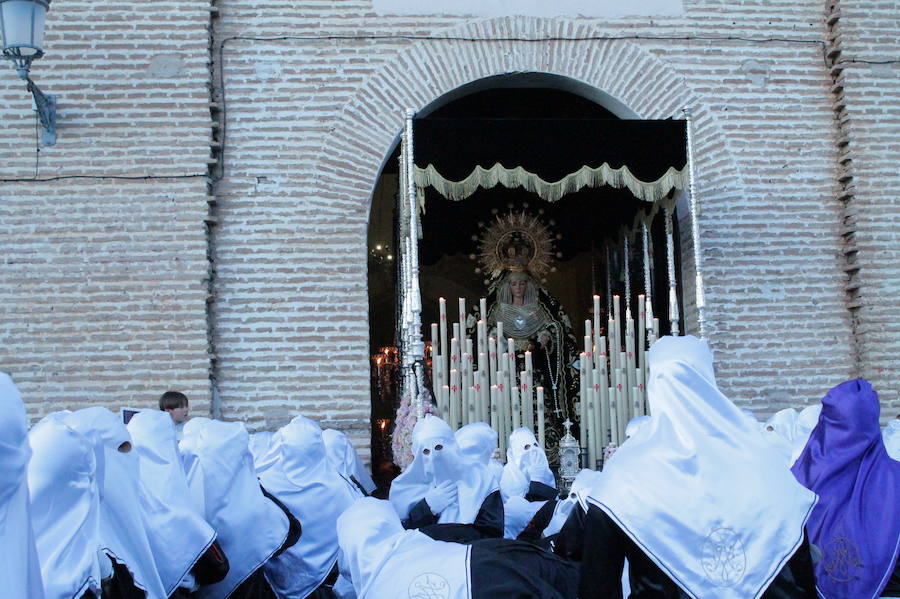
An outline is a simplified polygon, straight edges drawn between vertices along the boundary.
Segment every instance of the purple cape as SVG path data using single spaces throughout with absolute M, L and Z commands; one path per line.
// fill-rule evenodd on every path
M 883 444 L 879 424 L 880 407 L 877 394 L 867 380 L 857 379 L 841 384 L 829 391 L 823 399 L 821 415 L 803 451 L 791 469 L 799 482 L 819 495 L 819 501 L 806 524 L 809 538 L 824 554 L 815 567 L 819 594 L 826 599 L 877 599 L 889 580 L 897 561 L 900 541 L 900 463 L 889 457 Z

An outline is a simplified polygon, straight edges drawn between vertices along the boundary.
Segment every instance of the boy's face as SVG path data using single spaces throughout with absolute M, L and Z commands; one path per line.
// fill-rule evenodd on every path
M 178 424 L 183 422 L 187 419 L 188 415 L 189 409 L 187 405 L 180 407 L 166 410 L 170 415 L 175 424 Z

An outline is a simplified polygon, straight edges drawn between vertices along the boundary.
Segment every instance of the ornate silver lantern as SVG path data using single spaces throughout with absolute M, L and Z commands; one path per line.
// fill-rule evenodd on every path
M 560 467 L 559 471 L 561 491 L 567 493 L 580 469 L 580 448 L 579 443 L 571 433 L 570 428 L 573 424 L 568 418 L 563 424 L 566 431 L 564 436 L 560 439 L 559 444 Z

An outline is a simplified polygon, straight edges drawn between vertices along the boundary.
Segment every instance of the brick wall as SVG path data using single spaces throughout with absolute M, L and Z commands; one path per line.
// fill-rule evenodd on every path
M 900 412 L 900 383 L 897 375 L 900 355 L 900 198 L 900 101 L 900 8 L 893 2 L 841 1 L 836 4 L 840 14 L 835 25 L 842 51 L 835 59 L 843 66 L 844 130 L 849 140 L 847 149 L 853 168 L 855 195 L 848 209 L 853 219 L 850 225 L 855 232 L 852 239 L 859 269 L 854 281 L 859 284 L 857 313 L 861 376 L 869 379 L 880 393 L 883 418 L 894 417 Z
M 0 216 L 0 369 L 8 371 L 19 385 L 33 420 L 53 410 L 101 404 L 111 408 L 155 406 L 161 392 L 171 387 L 185 390 L 195 413 L 208 413 L 209 394 L 206 319 L 206 175 L 210 136 L 208 46 L 209 12 L 201 2 L 103 3 L 74 0 L 53 4 L 48 18 L 44 57 L 33 64 L 32 76 L 45 92 L 58 95 L 58 145 L 41 149 L 36 168 L 34 119 L 30 95 L 5 60 L 0 73 Z
M 217 78 L 213 98 L 226 110 L 225 177 L 216 185 L 212 247 L 216 267 L 211 315 L 216 378 L 225 418 L 244 418 L 252 428 L 274 428 L 298 411 L 350 430 L 358 443 L 367 444 L 369 410 L 366 233 L 369 203 L 380 167 L 396 141 L 404 108 L 422 109 L 458 87 L 494 75 L 526 71 L 547 73 L 591 96 L 600 90 L 640 118 L 681 118 L 682 106 L 693 110 L 708 324 L 722 385 L 730 395 L 763 413 L 813 401 L 854 371 L 841 248 L 842 207 L 836 198 L 837 133 L 832 110 L 831 76 L 822 56 L 826 12 L 821 0 L 741 3 L 685 2 L 684 16 L 581 20 L 561 19 L 374 16 L 368 1 L 278 3 L 219 0 L 213 23 L 216 48 L 221 42 L 224 91 Z M 95 385 L 105 404 L 145 402 L 155 396 L 162 371 L 203 401 L 207 401 L 205 178 L 149 181 L 63 181 L 3 184 L 0 229 L 9 256 L 37 256 L 42 269 L 4 266 L 0 326 L 5 342 L 0 356 L 30 397 L 34 416 L 78 398 L 92 364 L 105 364 L 109 383 Z M 207 73 L 209 12 L 202 3 L 172 2 L 135 6 L 69 2 L 52 8 L 45 57 L 35 67 L 35 78 L 49 91 L 60 94 L 60 145 L 41 151 L 40 177 L 62 174 L 203 174 L 210 154 Z M 867 191 L 871 215 L 860 219 L 860 258 L 871 267 L 860 271 L 871 306 L 860 311 L 857 335 L 866 361 L 862 370 L 886 390 L 897 308 L 889 303 L 900 274 L 895 256 L 898 176 L 888 170 L 897 148 L 889 137 L 900 121 L 883 86 L 896 81 L 896 66 L 880 70 L 859 64 L 852 94 L 858 175 L 876 174 Z M 103 300 L 102 321 L 81 310 L 94 303 L 77 287 L 58 299 L 78 340 L 62 336 L 35 296 L 64 282 L 67 257 L 23 213 L 56 218 L 78 237 L 85 269 L 98 270 L 112 255 L 122 268 L 105 286 L 118 291 L 135 277 L 134 296 Z M 32 137 L 27 98 L 11 71 L 0 80 L 0 167 L 4 177 L 32 177 L 34 164 Z M 854 2 L 841 21 L 855 20 L 860 54 L 897 55 L 880 42 L 887 20 L 896 25 L 896 9 Z M 87 340 L 113 326 L 147 333 L 147 348 L 100 350 Z M 111 246 L 92 236 L 93 226 L 124 229 L 121 246 Z M 582 37 L 657 38 L 530 42 L 496 40 L 500 38 Z M 153 304 L 154 288 L 185 290 L 184 300 Z M 684 272 L 689 293 L 694 260 L 685 238 Z M 320 36 L 316 39 L 250 40 L 233 37 Z M 487 41 L 415 39 L 428 36 L 483 38 Z M 158 252 L 153 243 L 166 232 L 172 235 Z M 180 324 L 177 340 L 162 333 Z M 133 389 L 122 403 L 119 385 Z
M 246 286 L 255 267 L 245 258 L 232 274 L 219 273 L 219 302 L 248 301 L 278 305 L 278 314 L 242 328 L 298 360 L 307 360 L 310 349 L 284 343 L 284 312 L 292 315 L 305 336 L 325 332 L 318 369 L 332 361 L 351 376 L 333 377 L 316 390 L 315 405 L 330 394 L 339 394 L 356 412 L 328 406 L 326 414 L 366 419 L 364 226 L 369 199 L 381 165 L 399 134 L 404 107 L 420 110 L 459 86 L 493 75 L 525 71 L 549 72 L 604 91 L 636 114 L 649 118 L 681 117 L 681 108 L 689 104 L 694 111 L 709 325 L 723 387 L 761 412 L 810 402 L 851 373 L 850 336 L 838 252 L 840 210 L 833 193 L 835 154 L 827 69 L 822 61 L 823 7 L 819 2 L 750 4 L 729 12 L 717 3 L 687 3 L 684 17 L 581 21 L 527 18 L 471 19 L 447 16 L 423 19 L 372 17 L 366 3 L 307 3 L 288 13 L 276 4 L 250 7 L 225 0 L 215 32 L 218 41 L 234 36 L 389 36 L 385 39 L 228 40 L 223 58 L 228 115 L 228 175 L 221 186 L 219 251 L 243 251 L 257 262 L 287 269 L 293 282 L 345 264 L 336 277 L 343 302 L 333 303 L 334 287 L 306 287 L 302 295 L 281 284 L 272 289 Z M 217 321 L 219 355 L 233 355 L 232 363 L 222 367 L 223 393 L 235 410 L 245 410 L 258 376 L 242 368 L 249 346 L 238 332 L 241 317 L 231 310 Z M 792 38 L 798 42 L 644 40 L 528 42 L 409 40 L 398 36 L 442 36 L 466 38 L 629 36 L 735 36 L 757 39 Z M 263 381 L 274 406 L 302 405 L 304 381 L 319 385 L 320 375 L 278 369 Z M 277 221 L 288 238 L 247 234 L 267 217 Z M 308 236 L 318 260 L 306 263 L 313 250 L 294 259 L 299 236 Z M 335 309 L 333 324 L 323 323 L 318 313 L 326 302 Z M 690 243 L 685 243 L 685 276 L 693 274 Z M 347 323 L 350 340 L 337 323 Z

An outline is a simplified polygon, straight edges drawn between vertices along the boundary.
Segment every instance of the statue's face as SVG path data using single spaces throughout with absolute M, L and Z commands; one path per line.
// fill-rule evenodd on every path
M 520 300 L 524 298 L 527 286 L 527 281 L 524 279 L 514 279 L 509 281 L 509 287 L 511 294 L 514 299 Z

